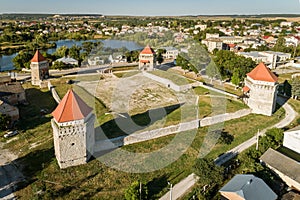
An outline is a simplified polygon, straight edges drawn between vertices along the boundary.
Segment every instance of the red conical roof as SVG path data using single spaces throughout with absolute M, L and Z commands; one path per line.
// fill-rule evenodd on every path
M 260 64 L 249 73 L 246 75 L 248 76 L 254 80 L 269 82 L 277 82 L 278 80 L 277 76 L 272 72 L 270 70 L 265 64 L 261 62 Z
M 148 44 L 141 52 L 140 54 L 155 54 L 155 52 Z
M 41 62 L 46 60 L 43 55 L 38 51 L 40 50 L 37 50 L 34 56 L 31 61 L 32 62 Z
M 64 97 L 56 108 L 52 113 L 53 116 L 58 123 L 62 123 L 72 121 L 84 119 L 88 114 L 92 112 L 92 108 L 87 105 L 76 93 L 75 94 L 71 88 Z

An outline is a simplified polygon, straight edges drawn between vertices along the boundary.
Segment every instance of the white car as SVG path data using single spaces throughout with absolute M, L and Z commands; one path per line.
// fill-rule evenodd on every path
M 11 131 L 7 132 L 4 136 L 6 138 L 14 136 L 18 134 L 18 132 L 16 129 L 15 131 Z

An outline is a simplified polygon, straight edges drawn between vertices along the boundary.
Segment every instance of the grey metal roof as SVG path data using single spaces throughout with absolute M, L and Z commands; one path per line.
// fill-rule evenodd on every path
M 281 153 L 270 148 L 261 156 L 260 160 L 262 161 L 273 168 L 274 168 L 286 176 L 287 176 L 297 182 L 300 183 L 300 164 L 296 161 L 286 156 Z
M 263 180 L 250 174 L 248 175 L 242 175 L 240 174 L 233 177 L 225 186 L 221 188 L 219 192 L 229 192 L 234 193 L 247 200 L 273 200 L 277 199 L 277 195 L 273 192 Z

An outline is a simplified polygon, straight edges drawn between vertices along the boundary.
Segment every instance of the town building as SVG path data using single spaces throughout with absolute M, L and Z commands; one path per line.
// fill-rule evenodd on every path
M 165 51 L 164 55 L 163 53 L 162 56 L 166 59 L 176 59 L 179 53 L 179 50 L 174 47 L 163 47 L 160 49 L 164 49 Z
M 43 57 L 41 53 L 37 50 L 33 58 L 32 57 L 30 68 L 31 66 L 31 79 L 32 85 L 41 87 L 42 85 L 43 80 L 47 79 L 49 76 L 49 64 L 47 60 Z
M 221 40 L 218 38 L 210 38 L 202 40 L 202 42 L 201 43 L 207 46 L 209 52 L 212 53 L 215 49 L 219 50 L 223 50 L 223 44 L 222 40 Z
M 245 86 L 243 87 L 243 91 L 245 96 L 244 100 L 247 105 L 251 108 L 253 113 L 266 115 L 271 116 L 273 112 L 274 112 L 276 108 L 277 94 L 278 79 L 275 74 L 271 72 L 269 68 L 268 69 L 264 63 L 261 63 L 249 73 L 247 75 L 245 82 Z
M 243 56 L 247 58 L 251 58 L 254 61 L 258 63 L 263 62 L 268 65 L 269 68 L 271 69 L 275 69 L 279 64 L 283 64 L 289 60 L 290 58 L 291 60 L 291 55 L 290 53 L 286 53 L 270 51 L 264 51 L 260 52 L 256 51 L 252 51 L 250 52 L 239 52 L 238 54 Z
M 10 76 L 1 76 L 0 79 L 0 113 L 11 117 L 11 122 L 13 122 L 19 119 L 19 109 L 15 106 L 17 105 L 26 103 L 26 98 L 25 91 L 20 82 L 13 82 Z
M 218 38 L 224 43 L 227 44 L 234 44 L 243 43 L 244 39 L 243 37 L 235 36 L 222 36 Z
M 270 148 L 260 157 L 261 162 L 269 168 L 277 175 L 291 188 L 300 191 L 300 163 L 295 160 L 281 153 Z
M 299 154 L 300 154 L 300 126 L 298 126 L 294 128 L 284 132 L 284 135 L 283 146 Z
M 95 116 L 92 112 L 92 108 L 87 105 L 71 88 L 67 93 L 61 101 L 55 110 L 52 112 L 53 118 L 51 122 L 53 130 L 54 145 L 55 153 L 60 168 L 65 168 L 78 165 L 87 163 L 91 157 L 94 152 L 95 137 L 95 133 L 94 126 Z
M 139 56 L 139 70 L 152 71 L 153 71 L 156 66 L 156 54 L 154 50 L 148 45 L 141 51 L 141 52 Z
M 229 200 L 275 200 L 277 199 L 277 195 L 271 189 L 263 180 L 250 174 L 246 175 L 244 175 L 238 174 L 233 177 L 226 185 L 219 190 L 220 194 L 225 198 Z
M 65 65 L 69 65 L 78 66 L 79 62 L 78 64 L 78 60 L 75 59 L 70 57 L 64 57 L 60 58 L 54 61 L 53 64 L 55 64 L 57 62 L 61 62 L 65 64 Z
M 8 103 L 7 103 L 0 99 L 0 113 L 4 115 L 10 116 L 11 120 L 11 122 L 13 122 L 19 119 L 19 109 L 15 106 L 11 105 Z

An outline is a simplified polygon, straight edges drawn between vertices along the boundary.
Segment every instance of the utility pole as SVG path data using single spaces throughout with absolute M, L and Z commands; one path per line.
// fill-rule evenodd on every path
M 259 132 L 259 128 L 256 136 L 256 150 L 258 150 L 259 144 L 259 137 L 260 133 Z
M 142 199 L 142 183 L 140 181 L 140 186 L 139 190 L 140 194 L 140 200 Z
M 169 181 L 168 184 L 169 186 L 170 184 L 170 200 L 172 200 L 172 185 Z

